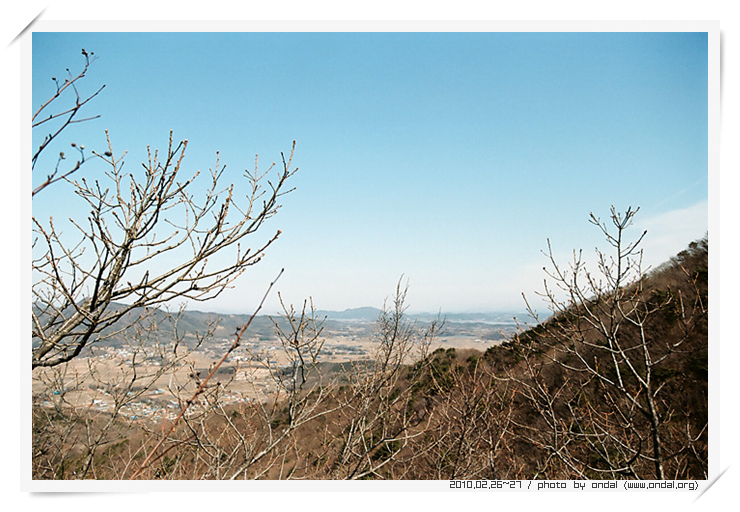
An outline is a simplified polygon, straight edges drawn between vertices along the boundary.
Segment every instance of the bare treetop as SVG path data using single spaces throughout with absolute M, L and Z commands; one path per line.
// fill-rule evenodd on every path
M 170 131 L 168 147 L 161 153 L 148 147 L 143 175 L 123 172 L 125 153 L 118 156 L 106 131 L 108 146 L 104 153 L 92 152 L 108 166 L 107 171 L 95 179 L 84 177 L 72 181 L 71 176 L 84 162 L 83 146 L 76 146 L 83 158 L 70 170 L 58 176 L 59 163 L 44 183 L 33 191 L 33 195 L 59 180 L 66 180 L 89 209 L 88 217 L 69 219 L 76 229 L 76 241 L 71 243 L 69 234 L 63 235 L 52 219 L 45 220 L 34 217 L 33 272 L 33 367 L 56 365 L 76 357 L 85 346 L 97 340 L 103 331 L 136 308 L 154 306 L 179 298 L 202 301 L 216 297 L 249 267 L 260 261 L 265 251 L 280 235 L 279 230 L 252 248 L 245 245 L 246 237 L 254 234 L 280 209 L 279 198 L 290 191 L 286 184 L 297 168 L 291 169 L 295 141 L 287 160 L 283 154 L 280 170 L 272 174 L 276 164 L 261 172 L 256 161 L 253 171 L 244 172 L 248 192 L 244 198 L 236 197 L 234 183 L 223 184 L 223 169 L 218 156 L 209 177 L 209 184 L 202 199 L 194 197 L 193 185 L 198 173 L 184 175 L 183 164 L 188 140 L 176 142 Z M 77 97 L 74 107 L 48 117 L 68 116 L 60 130 L 47 138 L 32 159 L 33 163 L 61 131 L 69 125 L 80 108 L 96 94 L 84 100 Z M 84 70 L 58 87 L 57 93 L 34 114 L 34 119 L 57 100 L 65 88 L 72 87 L 76 91 L 75 83 L 86 75 L 92 53 L 83 52 L 87 61 Z M 215 257 L 228 249 L 227 259 Z M 35 123 L 34 127 L 42 126 L 43 120 Z M 111 307 L 114 302 L 125 306 Z

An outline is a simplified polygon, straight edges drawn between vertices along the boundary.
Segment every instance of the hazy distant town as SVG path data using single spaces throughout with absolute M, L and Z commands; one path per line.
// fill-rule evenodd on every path
M 62 395 L 66 402 L 105 413 L 114 407 L 116 387 L 125 386 L 125 374 L 118 369 L 137 367 L 137 377 L 142 384 L 127 391 L 126 404 L 120 408 L 120 414 L 130 419 L 158 422 L 174 419 L 182 408 L 178 392 L 205 377 L 233 343 L 239 328 L 248 320 L 248 315 L 225 315 L 184 310 L 180 315 L 157 311 L 153 320 L 160 329 L 143 337 L 132 328 L 110 333 L 86 351 L 85 355 L 72 361 L 66 371 L 67 384 L 62 390 L 49 385 L 49 372 L 34 376 L 34 397 L 37 404 L 52 408 Z M 280 316 L 257 316 L 242 338 L 240 345 L 218 370 L 219 384 L 229 384 L 220 396 L 222 403 L 231 404 L 256 400 L 267 401 L 276 395 L 275 377 L 287 366 L 286 355 L 274 330 L 286 322 Z M 324 345 L 316 359 L 327 376 L 343 370 L 342 363 L 371 358 L 376 324 L 380 310 L 367 307 L 341 311 L 316 311 L 314 315 L 323 327 L 320 338 Z M 425 313 L 408 315 L 421 327 L 435 320 L 444 320 L 444 326 L 430 348 L 472 348 L 483 351 L 500 343 L 516 331 L 515 312 L 436 315 Z M 159 371 L 176 336 L 180 336 L 182 348 L 191 347 L 186 366 L 176 375 Z M 201 409 L 195 404 L 186 412 L 190 416 L 199 414 Z M 145 386 L 152 378 L 155 384 Z

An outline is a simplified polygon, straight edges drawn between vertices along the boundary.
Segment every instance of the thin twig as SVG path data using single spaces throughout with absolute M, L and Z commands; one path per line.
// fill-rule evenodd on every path
M 243 325 L 232 345 L 203 381 L 190 399 L 186 401 L 185 406 L 166 432 L 157 444 L 130 479 L 133 480 L 148 466 L 152 457 L 163 443 L 167 437 L 174 429 L 179 421 L 185 414 L 189 407 L 195 400 L 205 389 L 207 384 L 211 378 L 217 371 L 221 365 L 235 349 L 239 346 L 242 335 L 248 328 L 257 314 L 261 309 L 272 288 L 285 270 L 282 268 L 278 275 L 270 284 L 260 303 L 251 316 L 246 324 Z

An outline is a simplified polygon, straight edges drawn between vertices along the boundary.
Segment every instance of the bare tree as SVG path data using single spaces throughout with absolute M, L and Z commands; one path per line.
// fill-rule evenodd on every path
M 33 253 L 32 368 L 54 366 L 73 359 L 136 308 L 149 308 L 177 299 L 203 301 L 216 297 L 250 266 L 258 262 L 268 247 L 278 238 L 280 231 L 261 241 L 254 250 L 243 246 L 246 239 L 257 232 L 278 210 L 280 197 L 289 192 L 287 182 L 297 169 L 290 169 L 295 144 L 288 159 L 283 156 L 280 171 L 270 178 L 274 165 L 261 172 L 255 159 L 254 171 L 244 171 L 246 190 L 233 184 L 222 186 L 224 169 L 217 156 L 203 195 L 196 193 L 196 173 L 184 177 L 183 162 L 188 141 L 175 142 L 171 132 L 167 148 L 162 155 L 148 148 L 148 156 L 140 173 L 123 171 L 125 154 L 117 156 L 109 137 L 107 152 L 93 154 L 109 168 L 96 179 L 84 177 L 73 181 L 71 176 L 84 161 L 84 157 L 70 170 L 59 175 L 56 168 L 34 192 L 34 196 L 46 186 L 61 180 L 68 182 L 77 198 L 90 209 L 87 218 L 68 219 L 74 233 L 66 233 L 58 222 L 33 217 L 34 234 Z M 60 132 L 75 121 L 74 116 L 92 97 L 81 101 L 78 94 L 74 107 L 44 119 L 54 119 L 64 114 L 68 116 L 59 130 L 47 137 L 33 157 L 33 164 Z M 33 117 L 54 103 L 65 88 L 72 87 L 84 76 L 90 61 L 85 51 L 86 67 L 76 78 L 67 80 Z M 77 146 L 82 156 L 83 146 Z
M 161 449 L 157 461 L 168 455 L 180 461 L 193 460 L 200 464 L 178 462 L 177 470 L 167 467 L 166 478 L 214 478 L 231 479 L 264 478 L 287 479 L 319 478 L 352 479 L 375 477 L 401 478 L 421 452 L 409 452 L 412 440 L 424 435 L 429 417 L 415 413 L 410 405 L 414 392 L 413 385 L 426 369 L 425 355 L 440 326 L 437 321 L 422 332 L 405 318 L 406 291 L 399 283 L 391 307 L 384 307 L 378 320 L 375 336 L 376 350 L 369 359 L 338 364 L 344 371 L 328 371 L 319 361 L 323 345 L 322 320 L 316 320 L 313 305 L 306 302 L 300 311 L 284 304 L 281 319 L 273 321 L 279 344 L 278 354 L 247 351 L 251 356 L 245 371 L 252 369 L 268 373 L 274 390 L 268 398 L 246 401 L 237 406 L 225 407 L 218 399 L 216 386 L 201 402 L 211 413 L 196 417 L 183 417 L 184 426 L 159 446 L 176 447 L 171 454 Z M 149 476 L 161 474 L 162 468 L 150 464 Z
M 89 357 L 78 358 L 75 365 L 68 363 L 36 369 L 33 373 L 33 410 L 32 463 L 34 478 L 104 478 L 121 473 L 113 454 L 132 447 L 132 432 L 138 432 L 141 426 L 137 420 L 138 411 L 150 400 L 149 395 L 152 390 L 183 371 L 192 355 L 206 341 L 212 339 L 216 326 L 213 322 L 205 333 L 185 333 L 177 326 L 183 312 L 182 307 L 177 313 L 159 312 L 121 330 L 116 347 L 91 347 Z M 160 409 L 152 417 L 166 420 L 171 411 Z
M 518 383 L 519 394 L 536 413 L 539 421 L 518 421 L 518 433 L 546 454 L 540 462 L 540 475 L 550 478 L 623 477 L 658 479 L 697 476 L 688 459 L 706 468 L 706 457 L 700 454 L 705 446 L 707 425 L 698 410 L 692 415 L 689 404 L 675 397 L 681 392 L 678 382 L 682 365 L 706 348 L 706 280 L 676 262 L 672 270 L 684 278 L 675 280 L 683 284 L 673 289 L 660 289 L 660 278 L 643 270 L 640 244 L 646 232 L 629 242 L 625 235 L 638 210 L 619 213 L 612 206 L 609 224 L 592 215 L 590 222 L 599 228 L 613 250 L 611 254 L 597 250 L 597 274 L 588 270 L 579 251 L 568 268 L 558 265 L 548 240 L 549 277 L 556 285 L 555 290 L 546 283 L 543 295 L 553 314 L 552 318 L 541 322 L 528 304 L 528 309 L 539 325 L 510 340 L 523 359 L 524 377 L 509 374 Z
M 180 398 L 180 413 L 188 412 L 193 381 L 179 382 L 192 354 L 207 340 L 213 338 L 214 324 L 204 332 L 184 332 L 176 326 L 182 312 L 171 314 L 167 311 L 172 300 L 204 301 L 214 298 L 263 257 L 265 250 L 280 236 L 279 229 L 248 247 L 268 220 L 278 212 L 280 197 L 290 191 L 286 183 L 298 169 L 290 169 L 295 145 L 276 173 L 274 164 L 262 171 L 256 158 L 252 172 L 247 170 L 241 183 L 224 185 L 225 169 L 216 153 L 216 163 L 207 178 L 183 170 L 187 141 L 176 142 L 171 131 L 165 152 L 147 148 L 147 158 L 140 170 L 124 171 L 124 154 L 117 155 L 108 133 L 106 151 L 86 151 L 84 144 L 73 142 L 71 152 L 79 155 L 74 163 L 60 150 L 50 171 L 42 171 L 46 161 L 42 156 L 51 152 L 63 132 L 99 116 L 82 117 L 82 111 L 104 88 L 84 97 L 79 86 L 94 61 L 93 53 L 82 49 L 84 64 L 82 71 L 63 80 L 52 78 L 57 88 L 32 116 L 32 128 L 43 135 L 31 159 L 33 175 L 44 172 L 32 192 L 33 202 L 68 205 L 77 200 L 90 213 L 63 220 L 33 216 L 32 277 L 32 363 L 34 384 L 33 459 L 34 478 L 81 478 L 118 477 L 140 466 L 148 446 L 160 438 L 137 420 L 136 408 L 141 408 L 148 392 L 169 378 L 172 395 Z M 201 389 L 195 397 L 216 396 L 213 389 Z M 114 353 L 102 342 L 110 340 L 117 344 Z M 83 164 L 90 172 L 76 179 Z M 164 423 L 172 411 L 160 412 Z M 50 186 L 59 193 L 51 197 Z M 90 400 L 91 394 L 105 399 Z
M 376 350 L 370 359 L 352 362 L 343 376 L 346 386 L 337 390 L 337 400 L 340 404 L 339 413 L 335 419 L 339 427 L 334 437 L 339 448 L 329 469 L 332 478 L 349 479 L 374 478 L 398 478 L 420 453 L 409 452 L 412 441 L 423 434 L 430 419 L 423 411 L 415 411 L 412 406 L 414 395 L 414 385 L 427 370 L 429 349 L 443 327 L 444 321 L 439 318 L 422 330 L 406 317 L 408 284 L 403 287 L 400 279 L 390 304 L 385 303 L 377 321 L 375 336 Z
M 94 116 L 86 118 L 79 118 L 78 115 L 84 106 L 94 98 L 104 89 L 105 85 L 101 86 L 92 94 L 84 98 L 80 94 L 77 88 L 77 83 L 85 77 L 91 63 L 95 60 L 93 52 L 88 52 L 83 48 L 81 52 L 85 59 L 85 63 L 82 71 L 73 77 L 68 67 L 66 71 L 68 76 L 62 82 L 56 77 L 52 77 L 57 90 L 44 102 L 32 116 L 32 130 L 37 131 L 50 127 L 32 157 L 32 172 L 36 172 L 36 165 L 40 156 L 59 135 L 71 125 L 95 119 L 100 116 Z M 66 169 L 62 168 L 60 173 L 60 168 L 67 158 L 63 150 L 59 152 L 54 170 L 46 174 L 44 181 L 32 190 L 32 197 L 53 183 L 65 179 L 78 170 L 86 162 L 83 144 L 72 143 L 72 147 L 79 153 L 80 159 Z M 70 91 L 75 95 L 74 101 L 71 106 L 64 106 L 59 109 L 54 109 L 63 95 Z

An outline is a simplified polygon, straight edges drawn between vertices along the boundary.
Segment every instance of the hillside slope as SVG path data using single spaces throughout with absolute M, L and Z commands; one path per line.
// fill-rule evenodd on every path
M 465 478 L 528 478 L 573 479 L 577 478 L 706 479 L 708 464 L 708 245 L 706 238 L 691 244 L 688 249 L 640 280 L 606 294 L 562 308 L 553 318 L 512 338 L 506 345 L 489 349 L 481 359 L 470 356 L 463 360 L 454 354 L 437 353 L 437 375 L 430 390 L 443 391 L 430 406 L 430 412 L 446 419 L 438 424 L 438 432 L 450 431 L 449 417 L 461 423 L 452 438 L 459 444 L 456 451 L 435 454 L 425 471 L 435 471 L 438 478 L 453 478 L 463 467 Z

